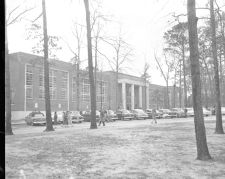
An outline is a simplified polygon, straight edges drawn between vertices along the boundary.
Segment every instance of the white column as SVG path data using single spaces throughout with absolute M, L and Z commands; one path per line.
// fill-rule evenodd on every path
M 134 109 L 134 84 L 131 84 L 131 109 Z
M 142 86 L 139 86 L 139 107 L 142 108 Z
M 146 109 L 150 108 L 149 107 L 149 87 L 147 83 L 146 85 Z
M 122 100 L 123 108 L 126 109 L 126 83 L 122 83 Z

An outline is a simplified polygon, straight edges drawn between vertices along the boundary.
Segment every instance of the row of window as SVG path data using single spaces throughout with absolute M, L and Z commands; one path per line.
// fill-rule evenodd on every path
M 44 82 L 44 72 L 43 68 L 39 67 L 33 67 L 30 65 L 26 65 L 26 98 L 28 99 L 32 99 L 33 97 L 33 89 L 34 75 L 36 71 L 38 74 L 38 83 L 39 93 L 38 95 L 39 99 L 44 99 L 45 95 Z M 60 95 L 60 99 L 65 100 L 67 99 L 68 95 L 68 72 L 54 70 L 50 68 L 49 73 L 49 81 L 50 95 L 50 99 L 57 99 L 57 89 L 56 85 L 57 81 L 57 77 L 56 73 L 61 73 L 57 75 L 61 77 L 59 84 L 60 84 L 60 91 L 59 89 Z M 106 82 L 101 81 L 97 81 L 96 96 L 97 103 L 98 102 L 106 102 Z M 81 96 L 82 101 L 90 101 L 90 87 L 89 80 L 87 79 L 83 79 L 79 81 L 79 83 L 82 88 L 81 92 Z M 77 82 L 75 77 L 73 77 L 72 82 L 72 100 L 76 102 L 77 96 L 76 97 L 77 92 Z
M 30 65 L 26 65 L 26 98 L 28 99 L 32 99 L 33 97 L 33 85 L 34 79 L 33 79 L 35 72 L 38 72 L 38 77 L 39 99 L 44 99 L 45 95 L 44 91 L 44 72 L 43 68 L 39 67 L 33 67 Z M 57 99 L 57 95 L 56 84 L 57 79 L 56 74 L 59 72 L 61 77 L 60 86 L 61 86 L 60 93 L 60 99 L 64 100 L 67 99 L 68 90 L 67 86 L 68 78 L 68 72 L 59 71 L 58 71 L 51 69 L 49 71 L 49 81 L 50 95 L 50 99 Z
M 106 82 L 101 81 L 97 81 L 96 96 L 96 101 L 98 102 L 102 102 L 102 103 L 106 102 L 106 86 L 107 86 Z M 79 81 L 80 86 L 82 87 L 81 90 L 81 97 L 82 101 L 90 101 L 90 84 L 88 79 L 83 79 Z M 73 89 L 72 87 L 73 92 L 72 93 L 72 97 L 73 101 L 76 101 L 77 97 L 76 95 L 77 93 L 77 82 L 75 77 L 73 77 L 72 83 Z

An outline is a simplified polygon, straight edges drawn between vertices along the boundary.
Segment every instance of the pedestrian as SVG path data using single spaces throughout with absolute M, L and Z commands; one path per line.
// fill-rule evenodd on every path
M 57 122 L 57 116 L 58 118 L 57 113 L 55 110 L 54 117 L 54 123 L 56 126 Z
M 100 114 L 100 118 L 99 125 L 99 127 L 102 122 L 103 126 L 105 126 L 105 125 L 106 111 L 102 110 L 101 110 Z
M 156 110 L 154 108 L 152 111 L 152 119 L 153 119 L 151 123 L 155 122 L 157 125 L 156 114 Z
M 67 114 L 68 118 L 68 125 L 72 125 L 72 123 L 71 112 L 69 111 L 67 111 L 68 115 Z
M 68 125 L 68 117 L 67 112 L 63 112 L 63 125 Z

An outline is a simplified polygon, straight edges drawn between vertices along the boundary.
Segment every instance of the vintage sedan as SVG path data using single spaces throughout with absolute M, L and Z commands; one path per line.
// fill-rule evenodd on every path
M 82 115 L 84 119 L 84 121 L 89 122 L 90 122 L 91 116 L 91 111 L 82 111 Z M 96 111 L 96 121 L 99 121 L 100 117 L 100 113 L 97 109 Z
M 148 114 L 149 119 L 152 119 L 152 110 L 154 109 L 146 109 L 146 113 Z
M 39 111 L 35 111 L 31 112 L 28 116 L 25 117 L 25 121 L 27 125 L 33 125 L 31 126 L 36 125 L 45 125 L 46 123 L 46 119 L 44 114 Z
M 115 113 L 113 112 L 115 111 L 110 110 L 106 110 L 107 114 L 107 118 L 106 121 L 109 122 L 113 121 L 118 120 L 117 114 Z
M 81 115 L 79 111 L 71 111 L 71 117 L 72 123 L 80 123 L 84 121 L 84 117 Z
M 130 120 L 134 119 L 134 116 L 129 110 L 123 109 L 117 111 L 117 116 L 119 120 Z
M 193 117 L 194 116 L 194 112 L 193 108 L 186 108 L 186 113 L 187 117 Z
M 141 109 L 134 109 L 135 110 L 132 110 L 133 115 L 134 113 L 134 119 L 140 120 L 138 119 L 145 119 L 149 118 L 147 113 L 146 113 Z
M 151 119 L 152 119 L 152 110 L 154 109 L 146 109 L 146 113 L 148 114 L 148 118 Z M 158 111 L 157 109 L 156 112 L 155 117 L 159 119 L 160 118 L 162 118 L 163 113 Z
M 162 114 L 162 118 L 172 118 L 177 117 L 177 114 L 174 112 L 168 109 L 159 109 L 159 112 L 163 113 Z
M 57 113 L 57 123 L 60 123 L 58 124 L 63 123 L 63 111 L 59 111 L 55 112 Z M 52 122 L 54 122 L 54 113 L 53 111 L 51 115 L 52 117 Z
M 221 114 L 224 115 L 225 115 L 225 107 L 221 107 Z
M 207 116 L 211 115 L 211 111 L 203 107 L 203 115 L 206 116 Z
M 170 110 L 175 113 L 177 118 L 180 118 L 185 117 L 185 111 L 183 109 L 179 108 L 174 108 Z

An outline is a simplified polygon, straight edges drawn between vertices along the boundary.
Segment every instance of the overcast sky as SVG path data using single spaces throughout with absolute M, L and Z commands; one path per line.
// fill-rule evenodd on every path
M 140 76 L 146 62 L 150 64 L 149 74 L 151 75 L 151 81 L 153 84 L 166 85 L 160 73 L 157 69 L 154 59 L 154 52 L 155 50 L 160 58 L 163 45 L 163 33 L 177 23 L 172 16 L 172 14 L 186 14 L 186 0 L 102 0 L 102 4 L 100 9 L 101 13 L 108 16 L 113 21 L 105 23 L 101 34 L 107 36 L 117 36 L 120 29 L 126 42 L 130 44 L 133 49 L 132 61 L 123 65 L 123 72 L 133 75 Z M 56 35 L 64 39 L 72 47 L 76 48 L 76 40 L 72 35 L 71 31 L 73 22 L 76 22 L 85 26 L 85 13 L 83 0 L 46 0 L 48 31 L 49 35 Z M 14 24 L 8 27 L 9 49 L 10 53 L 19 51 L 31 53 L 31 49 L 33 45 L 32 40 L 26 40 L 27 31 L 26 30 L 30 23 L 28 20 L 23 20 L 22 22 Z M 10 11 L 20 3 L 25 4 L 20 8 L 35 7 L 35 9 L 27 14 L 26 18 L 32 20 L 40 14 L 41 10 L 41 0 L 7 0 L 7 10 Z M 61 40 L 60 44 L 64 47 L 57 54 L 60 60 L 69 61 L 74 56 L 70 51 L 65 43 Z M 99 42 L 99 49 L 103 52 L 110 58 L 115 57 L 115 54 L 110 46 L 102 42 Z M 101 63 L 104 70 L 111 70 L 107 62 L 103 57 L 99 55 L 100 65 Z M 81 53 L 82 59 L 87 59 L 87 51 L 84 47 Z M 202 6 L 208 1 L 203 0 L 199 0 L 197 5 Z M 86 46 L 86 32 L 84 28 L 83 46 Z M 208 12 L 201 12 L 197 15 L 208 14 Z M 87 67 L 87 61 L 84 61 L 82 65 Z M 223 0 L 221 0 L 217 3 L 224 4 Z M 186 20 L 185 18 L 180 20 Z

